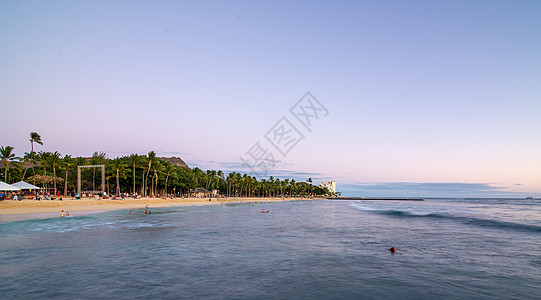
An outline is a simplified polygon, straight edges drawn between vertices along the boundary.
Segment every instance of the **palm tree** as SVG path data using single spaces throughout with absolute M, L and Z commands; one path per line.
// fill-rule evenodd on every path
M 291 181 L 290 190 L 290 196 L 292 196 L 294 192 L 293 193 L 292 189 L 296 190 L 296 182 L 293 178 Z
M 220 183 L 221 179 L 223 182 L 224 178 L 224 174 L 223 171 L 219 170 L 218 170 L 216 174 L 218 176 L 216 177 L 217 183 L 217 188 L 220 189 Z
M 43 143 L 39 134 L 35 132 L 31 132 L 30 135 L 31 149 L 30 155 L 30 159 L 32 163 L 32 169 L 34 177 L 34 186 L 35 184 L 35 172 L 34 167 L 35 161 L 34 157 L 35 151 L 34 153 L 33 146 L 34 142 L 38 144 L 43 145 Z
M 168 180 L 170 176 L 175 177 L 176 173 L 176 168 L 174 165 L 170 164 L 168 164 L 165 169 L 167 176 L 166 174 L 165 187 L 165 196 L 169 195 L 168 194 L 167 192 L 168 186 Z
M 28 167 L 25 168 L 25 165 L 30 162 L 31 162 L 31 154 L 26 152 L 25 154 L 20 161 L 22 164 L 24 170 L 21 181 L 24 181 L 26 173 L 28 169 Z M 32 166 L 33 168 L 33 165 Z
M 132 167 L 133 168 L 132 172 L 133 170 L 132 176 L 133 174 L 133 188 L 132 193 L 135 193 L 135 181 L 136 175 L 135 177 L 136 166 L 140 163 L 141 159 L 139 155 L 137 154 L 132 154 L 128 156 L 127 159 L 129 163 Z
M 29 140 L 31 143 L 31 153 L 35 152 L 34 151 L 33 148 L 33 144 L 34 142 L 38 144 L 43 145 L 43 143 L 39 134 L 35 132 L 31 132 L 30 135 L 30 140 Z
M 157 192 L 158 178 L 158 174 L 161 174 L 165 169 L 165 167 L 161 164 L 159 160 L 156 160 L 153 166 L 153 172 L 154 174 L 152 180 L 153 180 L 152 184 L 152 196 L 156 196 L 155 195 Z
M 53 174 L 54 190 L 55 194 L 57 193 L 56 180 L 56 168 L 60 162 L 61 160 L 61 156 L 59 152 L 55 151 L 56 152 L 52 153 L 51 154 L 49 157 L 49 165 L 52 166 L 53 170 Z
M 233 172 L 228 174 L 226 179 L 227 191 L 227 197 L 230 197 L 231 195 L 231 186 L 233 181 L 234 173 L 236 172 Z
M 290 180 L 288 179 L 284 179 L 286 180 L 282 181 L 282 187 L 285 188 L 286 192 L 286 196 L 287 194 L 287 187 L 289 186 L 290 182 Z M 282 197 L 284 197 L 283 192 L 282 193 Z
M 8 161 L 13 161 L 18 158 L 12 152 L 14 148 L 15 147 L 9 146 L 2 147 L 4 146 L 0 147 L 0 159 L 4 162 L 5 170 L 5 181 L 8 182 L 7 175 L 8 177 L 9 166 Z
M 206 173 L 206 180 L 207 184 L 206 185 L 206 189 L 208 190 L 210 185 L 212 176 L 212 172 L 211 170 L 207 170 Z
M 233 184 L 234 196 L 237 197 L 238 197 L 238 186 L 241 182 L 242 177 L 241 177 L 240 173 L 234 172 L 233 173 Z
M 148 178 L 149 174 L 153 161 L 157 160 L 156 159 L 156 155 L 154 151 L 150 151 L 148 154 L 148 167 L 144 184 L 145 185 L 144 192 L 144 196 L 146 196 L 148 182 Z
M 116 176 L 116 196 L 119 197 L 120 195 L 120 185 L 119 178 L 123 178 L 125 177 L 126 165 L 122 160 L 121 158 L 116 158 L 114 159 L 109 161 L 111 167 L 116 173 L 115 178 Z
M 263 192 L 263 197 L 265 197 L 266 190 L 265 192 L 265 190 L 267 185 L 267 181 L 266 179 L 262 179 L 261 184 L 261 185 Z
M 65 155 L 63 159 L 63 161 L 62 165 L 65 169 L 65 178 L 64 195 L 67 196 L 68 186 L 68 172 L 75 164 L 75 162 L 71 155 Z
M 43 174 L 42 183 L 42 187 L 46 189 L 47 187 L 47 182 L 46 167 L 48 164 L 51 153 L 49 152 L 40 151 L 38 154 L 38 158 L 40 162 L 40 164 L 43 168 Z

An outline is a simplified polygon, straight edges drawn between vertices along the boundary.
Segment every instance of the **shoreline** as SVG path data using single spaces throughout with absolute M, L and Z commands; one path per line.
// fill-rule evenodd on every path
M 228 198 L 209 198 L 192 198 L 140 198 L 136 199 L 130 198 L 122 200 L 103 199 L 99 200 L 92 198 L 88 198 L 77 200 L 72 198 L 63 200 L 24 200 L 20 201 L 12 200 L 6 200 L 0 201 L 0 223 L 27 220 L 60 217 L 60 210 L 70 211 L 73 215 L 77 216 L 100 213 L 113 210 L 132 209 L 144 209 L 147 204 L 150 209 L 155 208 L 183 206 L 191 206 L 214 205 L 239 202 L 277 202 L 286 201 L 315 200 L 311 198 L 264 198 L 250 197 L 246 198 L 240 197 L 230 197 Z

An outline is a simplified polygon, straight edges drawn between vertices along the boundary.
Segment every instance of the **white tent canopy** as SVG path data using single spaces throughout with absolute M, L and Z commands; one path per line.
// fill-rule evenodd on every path
M 7 184 L 4 182 L 0 181 L 0 191 L 13 191 L 20 190 L 20 188 Z
M 33 185 L 23 181 L 19 181 L 19 182 L 11 184 L 13 186 L 18 188 L 22 190 L 39 190 L 39 187 Z

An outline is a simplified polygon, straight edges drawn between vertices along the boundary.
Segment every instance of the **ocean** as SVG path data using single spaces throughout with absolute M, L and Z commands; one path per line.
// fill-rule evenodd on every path
M 127 209 L 91 215 L 0 223 L 0 299 L 309 299 L 541 299 L 541 200 L 523 199 L 428 199 L 422 202 L 396 201 L 363 201 L 329 200 L 229 204 L 222 206 L 155 208 L 149 216 L 138 210 L 132 215 Z M 399 249 L 394 254 L 388 250 L 391 246 Z M 260 213 L 261 209 L 268 209 L 271 213 Z

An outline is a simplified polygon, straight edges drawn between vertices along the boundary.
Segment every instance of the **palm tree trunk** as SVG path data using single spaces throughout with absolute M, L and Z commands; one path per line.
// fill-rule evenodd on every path
M 55 194 L 57 193 L 56 182 L 56 169 L 54 165 L 53 166 L 53 170 L 54 186 L 54 190 Z
M 66 168 L 65 179 L 64 195 L 67 196 L 67 192 L 68 180 L 68 168 Z
M 145 182 L 145 187 L 144 192 L 145 190 L 145 195 L 146 197 L 146 192 L 147 188 L 146 188 L 148 184 L 148 180 L 149 172 L 151 167 L 150 163 L 147 170 L 147 172 Z
M 24 168 L 24 170 L 21 181 L 24 181 L 25 175 L 28 169 L 27 167 L 25 170 Z
M 133 188 L 132 193 L 135 193 L 135 164 L 133 164 Z
M 43 185 L 45 189 L 47 188 L 46 179 L 46 169 L 44 165 L 44 176 L 42 182 Z
M 165 195 L 167 198 L 167 186 L 169 174 L 166 176 L 165 187 Z
M 154 176 L 149 180 L 151 181 L 151 185 L 149 191 L 149 195 L 152 197 L 154 194 Z
M 117 168 L 116 177 L 116 186 L 117 184 L 116 191 L 116 196 L 119 197 L 120 197 L 120 193 L 119 180 L 119 171 Z
M 145 172 L 143 168 L 142 184 L 142 192 L 141 194 L 144 198 L 145 196 Z

